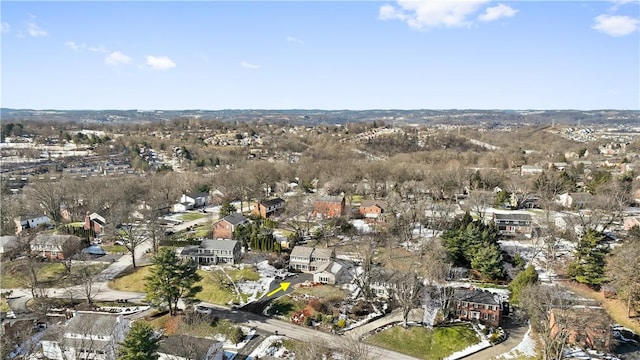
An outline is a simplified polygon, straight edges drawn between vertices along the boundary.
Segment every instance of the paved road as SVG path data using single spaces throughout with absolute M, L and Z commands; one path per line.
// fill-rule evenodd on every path
M 335 335 L 321 332 L 289 323 L 285 321 L 266 317 L 243 311 L 232 310 L 219 306 L 211 304 L 205 304 L 213 309 L 216 316 L 229 319 L 237 323 L 243 323 L 247 325 L 261 330 L 267 332 L 288 337 L 297 340 L 310 342 L 315 341 L 322 340 L 326 343 L 331 345 L 345 343 L 345 336 Z M 369 347 L 372 353 L 379 354 L 382 359 L 407 360 L 415 360 L 416 358 L 392 351 L 369 345 L 363 345 Z M 352 340 L 359 341 L 356 337 L 351 337 Z

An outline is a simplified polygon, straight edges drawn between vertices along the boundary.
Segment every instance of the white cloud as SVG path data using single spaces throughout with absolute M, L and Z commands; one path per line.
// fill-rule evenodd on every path
M 304 41 L 295 37 L 291 36 L 287 36 L 286 41 L 289 42 L 293 43 L 304 44 Z
M 8 33 L 10 30 L 10 24 L 6 22 L 2 22 L 0 27 L 1 33 Z
M 155 70 L 167 70 L 176 67 L 176 65 L 169 57 L 165 56 L 147 56 L 146 59 L 146 65 Z
M 88 49 L 90 51 L 100 53 L 105 53 L 109 52 L 104 46 L 100 45 L 101 46 L 89 46 Z
M 487 22 L 496 20 L 505 17 L 512 17 L 519 11 L 508 6 L 503 4 L 499 4 L 496 6 L 485 8 L 485 12 L 478 17 L 478 20 Z
M 256 64 L 252 64 L 246 61 L 243 61 L 239 64 L 243 67 L 249 69 L 260 69 L 261 67 L 261 66 Z
M 379 10 L 379 19 L 384 20 L 399 20 L 404 22 L 414 29 L 422 29 L 436 27 L 460 27 L 469 26 L 473 23 L 467 18 L 477 12 L 480 8 L 488 0 L 451 1 L 415 0 L 398 0 L 398 6 L 386 5 L 381 6 Z
M 119 51 L 115 51 L 108 55 L 105 59 L 105 63 L 109 65 L 113 65 L 114 66 L 122 64 L 127 64 L 131 62 L 132 60 L 130 57 L 124 54 Z
M 624 36 L 632 33 L 637 30 L 640 22 L 639 20 L 628 16 L 614 15 L 603 15 L 605 14 L 594 17 L 595 23 L 592 28 L 598 31 L 614 37 Z
M 35 37 L 43 37 L 48 35 L 46 31 L 42 29 L 34 22 L 29 22 L 27 25 L 27 31 L 30 36 Z
M 65 41 L 65 46 L 68 47 L 73 50 L 76 51 L 80 50 L 80 49 L 82 46 L 78 44 L 77 44 L 73 41 L 67 41 L 66 43 Z

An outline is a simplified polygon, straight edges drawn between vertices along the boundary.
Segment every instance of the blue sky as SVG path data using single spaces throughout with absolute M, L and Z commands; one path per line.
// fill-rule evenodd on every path
M 639 0 L 599 1 L 413 1 L 241 1 L 153 2 L 143 1 L 85 2 L 1 2 L 1 107 L 51 109 L 510 109 L 640 109 L 640 4 Z

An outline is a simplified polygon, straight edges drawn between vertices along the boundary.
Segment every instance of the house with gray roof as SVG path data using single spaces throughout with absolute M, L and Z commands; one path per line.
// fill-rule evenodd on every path
M 10 256 L 18 251 L 19 251 L 19 244 L 16 236 L 0 236 L 0 256 Z
M 290 262 L 289 266 L 290 268 L 304 272 L 314 272 L 331 262 L 335 259 L 335 253 L 333 249 L 326 249 L 303 246 L 295 246 L 290 253 Z
M 493 217 L 493 221 L 498 229 L 500 235 L 507 236 L 511 236 L 524 235 L 529 237 L 533 234 L 532 218 L 530 214 L 509 212 L 507 213 L 500 213 L 496 212 Z
M 221 263 L 234 264 L 238 263 L 242 257 L 241 250 L 241 246 L 240 242 L 235 240 L 205 239 L 198 245 L 185 246 L 180 252 L 180 257 L 184 259 L 190 259 L 201 265 L 213 265 Z
M 30 246 L 31 253 L 35 255 L 51 259 L 52 260 L 61 260 L 65 259 L 65 252 L 68 255 L 74 255 L 68 253 L 74 250 L 80 251 L 82 247 L 82 241 L 79 237 L 72 235 L 60 235 L 45 233 L 40 233 L 31 241 Z
M 130 320 L 125 318 L 121 315 L 117 315 L 93 312 L 77 312 L 65 325 L 51 326 L 43 336 L 41 341 L 44 358 L 57 360 L 70 359 L 85 359 L 100 360 L 115 359 L 120 344 L 130 329 Z
M 503 312 L 508 313 L 508 304 L 501 299 L 500 296 L 489 291 L 471 288 L 456 288 L 453 292 L 452 311 L 456 318 L 463 320 L 477 321 L 492 326 L 500 326 Z
M 212 232 L 213 234 L 213 238 L 228 239 L 232 239 L 235 228 L 240 225 L 247 223 L 248 219 L 239 213 L 233 213 L 226 216 L 215 223 L 214 223 Z
M 160 340 L 158 352 L 159 360 L 225 360 L 224 354 L 223 343 L 212 339 L 196 337 L 187 335 L 174 335 L 164 337 Z

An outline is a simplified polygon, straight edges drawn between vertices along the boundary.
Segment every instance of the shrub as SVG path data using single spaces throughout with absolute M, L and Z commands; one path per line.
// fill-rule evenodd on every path
M 338 319 L 337 326 L 342 329 L 346 327 L 346 320 L 344 319 L 340 319 L 339 321 Z

